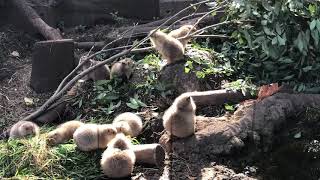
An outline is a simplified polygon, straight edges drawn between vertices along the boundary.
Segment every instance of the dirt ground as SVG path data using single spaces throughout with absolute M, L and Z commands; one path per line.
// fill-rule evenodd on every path
M 190 156 L 187 160 L 172 153 L 166 160 L 165 167 L 159 169 L 152 167 L 138 166 L 134 171 L 133 179 L 220 179 L 300 179 L 304 178 L 311 179 L 318 179 L 320 176 L 320 154 L 314 151 L 310 154 L 308 149 L 319 146 L 320 124 L 317 118 L 312 121 L 305 121 L 308 117 L 300 117 L 293 123 L 285 126 L 285 130 L 280 133 L 272 151 L 265 153 L 261 152 L 259 147 L 247 147 L 240 152 L 227 156 L 217 156 L 203 157 L 199 155 Z M 10 26 L 0 28 L 0 130 L 4 129 L 33 111 L 43 103 L 51 94 L 37 94 L 29 87 L 29 83 L 31 71 L 31 60 L 33 43 L 38 39 L 22 32 Z M 79 27 L 65 31 L 64 37 L 71 37 L 80 40 L 102 40 L 104 32 L 111 29 L 106 26 L 98 26 L 79 30 Z M 154 132 L 161 133 L 161 119 L 154 119 L 150 129 L 145 131 L 142 135 L 146 138 L 150 137 Z M 30 106 L 26 105 L 24 98 L 30 98 L 34 100 L 34 104 Z M 202 113 L 214 111 L 215 107 L 204 107 Z M 298 138 L 292 137 L 302 131 L 302 136 Z M 154 142 L 160 137 L 158 136 L 148 140 Z

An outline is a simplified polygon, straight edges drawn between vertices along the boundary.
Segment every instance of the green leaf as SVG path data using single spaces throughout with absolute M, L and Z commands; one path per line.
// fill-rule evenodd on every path
M 280 59 L 279 62 L 282 63 L 289 64 L 295 62 L 291 59 L 287 58 L 282 58 L 284 59 Z
M 225 109 L 229 111 L 234 111 L 235 108 L 231 105 L 227 104 L 225 104 Z
M 311 35 L 314 41 L 316 47 L 317 45 L 318 47 L 319 41 L 319 31 L 317 30 L 313 30 L 312 32 L 311 30 Z
M 305 88 L 305 85 L 302 83 L 301 83 L 298 88 L 297 90 L 298 92 L 302 92 Z
M 298 139 L 302 137 L 302 136 L 301 132 L 299 132 L 295 134 L 294 137 L 296 139 Z
M 185 67 L 184 70 L 185 73 L 189 73 L 191 69 L 187 67 Z
M 284 40 L 281 36 L 277 35 L 277 40 L 279 44 L 279 46 L 281 46 L 285 45 L 285 41 L 286 43 L 285 38 Z
M 102 93 L 98 95 L 96 99 L 100 100 L 104 98 L 106 95 L 106 93 Z
M 264 26 L 263 28 L 265 33 L 270 36 L 275 35 L 274 33 L 270 31 L 270 29 Z
M 99 86 L 107 84 L 111 81 L 109 80 L 98 80 L 95 82 L 95 86 Z
M 133 105 L 138 105 L 138 101 L 137 103 L 136 99 L 132 98 L 130 98 L 130 103 L 135 104 Z
M 317 21 L 316 26 L 319 33 L 320 33 L 320 20 L 318 18 Z
M 305 72 L 309 72 L 308 71 L 312 70 L 312 66 L 307 66 L 301 69 Z
M 302 32 L 300 32 L 296 40 L 295 39 L 295 43 L 298 48 L 300 52 L 302 52 L 304 47 L 304 42 L 302 37 L 302 35 L 303 37 Z
M 118 108 L 119 106 L 120 108 L 121 102 L 121 101 L 119 101 L 114 107 Z
M 81 98 L 78 105 L 78 108 L 81 108 L 83 103 L 83 100 Z
M 314 16 L 316 12 L 316 5 L 310 4 L 309 5 L 308 9 L 312 17 L 313 16 Z
M 112 87 L 109 83 L 108 85 L 108 90 L 111 91 L 112 91 Z
M 145 103 L 138 99 L 136 99 L 136 100 L 140 106 L 145 107 L 147 106 Z
M 288 80 L 292 79 L 295 75 L 291 75 L 287 76 L 284 78 L 282 79 L 284 80 Z
M 252 47 L 252 42 L 251 37 L 247 30 L 244 30 L 242 31 L 247 41 L 248 45 L 250 48 L 251 50 L 253 46 Z
M 104 99 L 109 100 L 114 100 L 119 99 L 119 96 L 115 94 L 114 95 L 110 95 L 106 96 L 106 98 Z
M 272 9 L 272 7 L 270 5 L 267 0 L 262 0 L 261 3 L 262 1 L 262 5 L 267 11 L 271 11 Z
M 262 27 L 263 26 L 267 25 L 267 20 L 262 20 L 261 23 Z
M 311 30 L 315 29 L 317 22 L 315 19 L 312 21 L 311 20 L 310 26 L 310 30 Z
M 126 103 L 126 105 L 132 109 L 138 109 L 140 107 L 138 105 L 129 103 Z
M 276 26 L 276 31 L 278 35 L 281 35 L 282 34 L 282 30 L 279 23 L 277 23 Z
M 274 37 L 272 40 L 272 45 L 276 45 L 277 43 L 277 37 Z
M 238 31 L 233 31 L 231 35 L 232 38 L 236 38 L 238 35 Z

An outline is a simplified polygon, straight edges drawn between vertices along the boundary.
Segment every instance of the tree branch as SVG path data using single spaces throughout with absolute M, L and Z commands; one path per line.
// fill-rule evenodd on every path
M 64 85 L 69 78 L 74 75 L 87 60 L 100 54 L 104 52 L 105 51 L 104 49 L 84 58 L 82 62 L 66 77 L 64 79 L 60 84 L 57 89 L 55 93 L 36 111 L 24 118 L 22 119 L 25 120 L 32 120 L 34 119 L 43 113 L 49 107 L 60 98 L 62 97 L 65 92 L 69 89 L 80 79 L 97 68 L 102 66 L 113 61 L 118 58 L 119 58 L 128 54 L 136 48 L 141 45 L 146 41 L 147 41 L 152 34 L 153 33 L 151 33 L 127 50 L 125 50 L 91 67 L 82 72 L 69 81 L 64 87 Z M 156 30 L 160 29 L 163 26 L 168 22 L 175 18 L 182 13 L 193 7 L 210 1 L 211 0 L 206 0 L 191 5 L 183 9 L 157 27 Z

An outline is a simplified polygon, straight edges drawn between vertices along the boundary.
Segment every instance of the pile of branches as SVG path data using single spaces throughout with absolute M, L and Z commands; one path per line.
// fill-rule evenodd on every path
M 61 98 L 65 96 L 66 92 L 70 89 L 83 77 L 97 68 L 109 63 L 111 63 L 116 60 L 131 53 L 144 52 L 154 48 L 152 47 L 147 47 L 139 48 L 148 41 L 151 34 L 149 34 L 141 40 L 131 45 L 127 45 L 122 47 L 112 48 L 108 48 L 119 41 L 123 40 L 125 34 L 128 34 L 129 31 L 134 32 L 138 26 L 133 26 L 132 28 L 125 30 L 121 36 L 105 45 L 101 50 L 94 53 L 91 53 L 94 48 L 93 45 L 87 55 L 80 58 L 80 62 L 74 70 L 64 78 L 52 96 L 36 111 L 21 120 L 34 120 L 45 112 L 49 109 Z M 205 20 L 209 18 L 215 18 L 218 12 L 220 12 L 229 6 L 227 0 L 219 3 L 213 3 L 209 0 L 205 0 L 191 5 L 183 9 L 173 16 L 164 20 L 161 24 L 156 27 L 155 30 L 163 29 L 164 26 L 166 29 L 170 29 L 176 24 L 182 21 L 191 17 L 198 16 L 197 18 L 189 20 L 189 24 L 191 24 L 195 27 L 200 23 Z M 220 37 L 225 38 L 225 36 L 215 35 L 206 35 L 204 34 L 208 29 L 227 24 L 238 24 L 242 22 L 238 21 L 230 20 L 226 20 L 221 22 L 211 24 L 199 29 L 194 32 L 189 32 L 186 36 L 180 38 L 207 37 Z M 88 60 L 104 53 L 123 49 L 121 52 L 117 53 L 95 65 L 77 74 L 81 69 L 81 68 Z M 208 12 L 201 13 L 197 13 L 197 9 L 201 6 L 205 6 L 204 5 L 208 6 Z M 182 17 L 180 15 L 193 8 L 196 11 L 192 14 Z

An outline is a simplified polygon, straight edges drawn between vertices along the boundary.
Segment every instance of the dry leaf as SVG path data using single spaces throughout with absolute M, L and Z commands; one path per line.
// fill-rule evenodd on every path
M 12 51 L 10 55 L 14 57 L 20 57 L 20 55 L 18 51 L 13 51 L 13 53 Z
M 34 105 L 34 102 L 32 98 L 29 98 L 25 97 L 24 99 L 25 103 L 27 106 L 31 106 Z
M 261 100 L 274 94 L 279 91 L 279 88 L 278 83 L 273 83 L 269 85 L 265 85 L 261 86 L 258 94 L 258 98 L 256 99 Z

